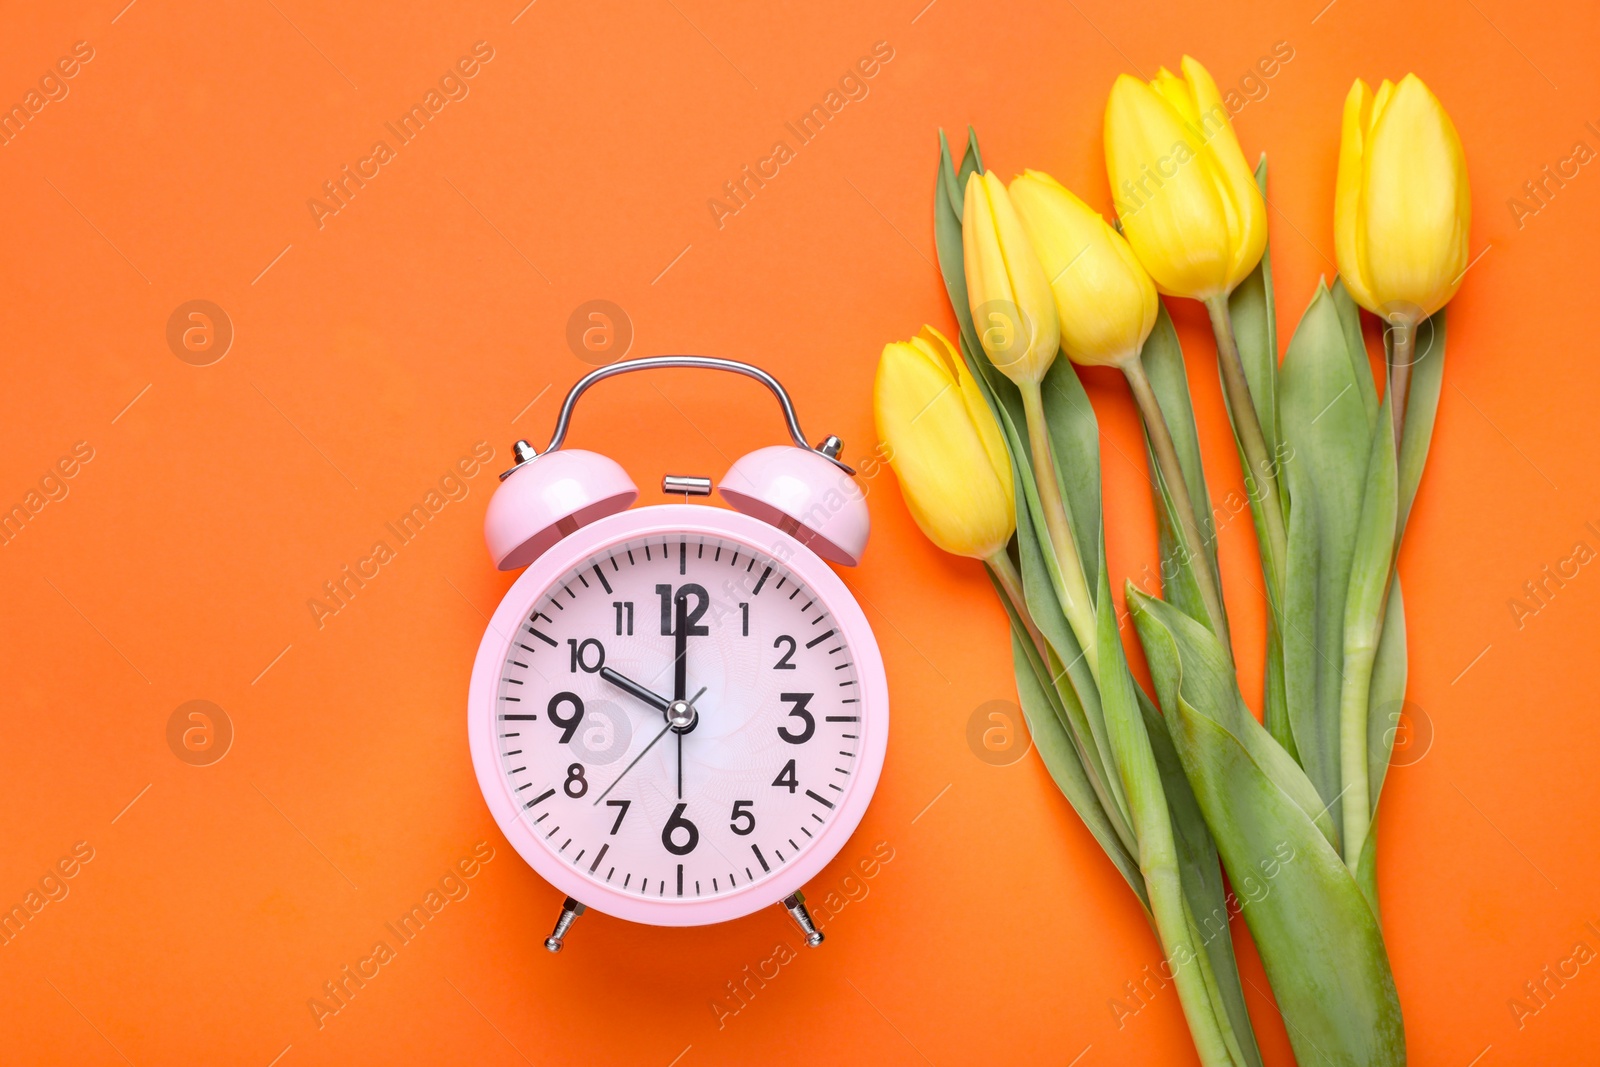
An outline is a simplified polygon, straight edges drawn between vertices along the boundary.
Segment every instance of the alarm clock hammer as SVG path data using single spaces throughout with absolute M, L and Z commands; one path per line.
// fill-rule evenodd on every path
M 803 887 L 835 857 L 862 819 L 877 785 L 887 747 L 889 700 L 881 654 L 864 612 L 833 568 L 860 562 L 870 526 L 864 500 L 836 436 L 808 446 L 789 395 L 772 375 L 751 364 L 705 356 L 670 356 L 620 362 L 587 374 L 567 394 L 544 452 L 521 440 L 487 511 L 484 531 L 492 560 L 502 570 L 525 569 L 501 601 L 480 644 L 468 696 L 468 734 L 476 776 L 487 805 L 514 850 L 566 898 L 546 948 L 560 951 L 575 920 L 590 908 L 627 921 L 684 927 L 731 920 L 781 904 L 814 947 L 824 940 L 804 903 Z M 764 447 L 737 460 L 714 487 L 733 510 L 687 502 L 712 493 L 710 477 L 666 473 L 661 484 L 686 502 L 634 507 L 639 490 L 618 463 L 597 452 L 564 447 L 577 402 L 596 382 L 628 373 L 666 368 L 727 371 L 756 380 L 778 400 L 791 443 Z

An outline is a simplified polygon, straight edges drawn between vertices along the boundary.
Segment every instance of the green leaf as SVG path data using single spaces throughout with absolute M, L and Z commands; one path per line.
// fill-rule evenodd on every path
M 1387 775 L 1400 722 L 1407 681 L 1406 625 L 1400 581 L 1397 574 L 1392 581 L 1384 623 L 1369 689 L 1367 743 L 1370 816 L 1367 841 L 1357 871 L 1357 878 L 1375 911 L 1378 907 L 1375 870 L 1378 800 Z
M 1239 740 L 1246 753 L 1277 788 L 1291 799 L 1331 844 L 1335 838 L 1332 817 L 1307 775 L 1258 723 L 1240 697 L 1233 668 L 1211 631 L 1165 602 L 1139 593 L 1130 586 L 1128 595 L 1140 636 L 1169 726 L 1174 725 L 1168 699 L 1177 694 L 1177 673 L 1159 674 L 1141 614 L 1158 620 L 1161 626 L 1187 638 L 1196 632 L 1207 635 L 1206 640 L 1190 640 L 1196 648 L 1184 658 L 1181 675 L 1199 691 L 1220 695 L 1211 701 L 1206 711 Z M 1176 661 L 1162 666 L 1170 672 L 1178 672 Z
M 1210 828 L 1234 889 L 1246 901 L 1242 913 L 1260 952 L 1298 1063 L 1383 1067 L 1405 1063 L 1404 1029 L 1392 974 L 1376 918 L 1347 866 L 1299 801 L 1283 788 L 1286 771 L 1263 764 L 1262 753 L 1283 752 L 1246 710 L 1222 650 L 1208 630 L 1170 606 L 1130 591 L 1135 620 L 1178 755 Z M 1291 763 L 1292 770 L 1310 790 L 1310 781 Z
M 1216 588 L 1220 588 L 1213 514 L 1201 459 L 1197 428 L 1180 344 L 1166 307 L 1162 305 L 1155 325 L 1139 356 L 1170 432 L 1205 545 L 1202 560 L 1192 559 L 1181 547 L 1180 527 L 1172 511 L 1171 499 L 1147 441 L 1147 465 L 1157 506 L 1161 587 L 1164 598 L 1203 623 L 1208 618 L 1194 576 L 1194 566 L 1209 566 Z
M 1058 466 L 1075 541 L 1090 589 L 1101 558 L 1101 494 L 1098 421 L 1075 368 L 1065 355 L 1059 355 L 1040 385 L 1044 411 Z
M 1119 837 L 1091 783 L 1070 733 L 1067 716 L 1044 664 L 1004 592 L 996 589 L 1012 620 L 1012 648 L 1019 700 L 1034 745 L 1049 774 L 1069 803 L 1124 878 L 1148 914 L 1149 908 L 1145 885 L 1136 860 Z
M 1372 822 L 1368 840 L 1375 839 L 1376 817 L 1379 797 L 1387 775 L 1407 681 L 1406 627 L 1399 575 L 1393 577 L 1369 693 L 1368 751 L 1369 755 L 1369 791 Z M 1419 353 L 1413 366 L 1399 461 L 1396 542 L 1398 551 L 1426 462 L 1442 386 L 1446 333 L 1445 311 L 1441 310 L 1420 326 L 1417 349 Z M 1375 882 L 1375 875 L 1364 851 L 1362 872 L 1364 882 Z
M 1289 718 L 1299 759 L 1327 805 L 1342 791 L 1340 755 L 1340 699 L 1343 662 L 1344 609 L 1361 510 L 1372 432 L 1336 298 L 1321 282 L 1287 349 L 1281 375 L 1281 414 L 1287 451 L 1283 482 L 1290 487 L 1291 544 L 1287 584 L 1284 609 L 1286 690 Z M 1303 584 L 1313 570 L 1317 579 L 1312 597 Z
M 1140 867 L 1146 881 L 1151 911 L 1164 952 L 1176 969 L 1174 979 L 1190 1030 L 1203 1064 L 1225 1065 L 1234 1060 L 1225 1032 L 1232 1029 L 1225 1008 L 1212 1002 L 1204 973 L 1192 964 L 1207 947 L 1198 940 L 1184 887 L 1172 814 L 1135 684 L 1127 667 L 1119 632 L 1118 614 L 1110 592 L 1108 572 L 1103 564 L 1097 573 L 1097 638 L 1100 654 L 1099 685 L 1112 752 L 1138 838 Z
M 995 412 L 1012 460 L 1016 503 L 1019 561 L 1029 613 L 1064 663 L 1065 679 L 1075 690 L 1087 733 L 1080 735 L 1097 782 L 1102 783 L 1120 823 L 1126 825 L 1126 807 L 1114 775 L 1108 773 L 1108 751 L 1098 691 L 1080 644 L 1067 624 L 1049 570 L 1061 563 L 1054 561 L 1035 480 L 1030 442 L 1019 392 L 983 355 L 963 348 L 963 354 Z M 1051 421 L 1051 434 L 1075 450 L 1082 445 L 1085 434 L 1069 424 L 1089 421 L 1091 443 L 1095 441 L 1096 455 L 1093 464 L 1074 463 L 1074 451 L 1063 456 L 1057 447 L 1057 469 L 1091 467 L 1087 489 L 1098 496 L 1098 463 L 1094 416 L 1085 396 L 1081 406 L 1068 403 Z M 1071 508 L 1073 493 L 1087 490 L 1082 476 L 1062 492 Z M 1071 383 L 1058 389 L 1046 387 L 1046 395 L 1070 395 Z M 1063 405 L 1059 400 L 1047 400 L 1047 413 Z
M 1159 711 L 1142 690 L 1136 689 L 1147 735 L 1169 809 L 1183 887 L 1194 944 L 1203 947 L 1209 995 L 1225 1034 L 1234 1039 L 1234 1060 L 1249 1067 L 1259 1067 L 1262 1063 L 1242 988 L 1230 927 L 1230 910 L 1218 852 Z
M 1379 403 L 1360 321 L 1360 311 L 1341 278 L 1336 278 L 1330 290 L 1338 315 L 1353 373 L 1364 409 L 1369 428 L 1375 426 Z
M 969 130 L 969 145 L 959 172 L 954 166 L 945 134 L 940 130 L 940 159 L 936 181 L 934 225 L 936 253 L 947 293 L 958 322 L 962 339 L 977 352 L 978 341 L 972 322 L 966 287 L 961 225 L 966 178 L 973 172 L 983 172 L 975 134 Z
M 1397 528 L 1403 534 L 1419 486 L 1429 449 L 1441 390 L 1445 356 L 1446 328 L 1446 311 L 1442 309 L 1418 327 L 1415 361 L 1413 365 L 1403 428 L 1403 436 L 1399 465 L 1399 506 Z
M 1269 451 L 1278 458 L 1283 443 L 1275 302 L 1269 241 L 1255 270 L 1229 296 L 1229 310 L 1245 375 Z M 1281 603 L 1268 613 L 1267 654 L 1263 698 L 1263 717 L 1268 730 L 1290 754 L 1297 754 L 1289 713 L 1288 685 L 1285 668 L 1285 644 L 1289 638 L 1282 632 Z M 1265 196 L 1267 180 L 1267 158 L 1263 153 L 1254 174 L 1259 189 Z M 1280 499 L 1287 516 L 1287 488 L 1279 478 Z M 1253 513 L 1259 544 L 1266 544 L 1258 515 Z M 1281 591 L 1270 590 L 1277 597 Z
M 1254 271 L 1229 296 L 1229 308 L 1235 331 L 1235 337 L 1247 381 L 1269 450 L 1275 450 L 1280 440 L 1277 393 L 1278 356 L 1275 313 L 1269 243 L 1264 249 L 1261 259 Z M 1264 153 L 1255 171 L 1256 183 L 1264 196 L 1266 191 L 1267 161 Z
M 1406 623 L 1400 579 L 1397 574 L 1392 581 L 1369 692 L 1368 758 L 1369 762 L 1369 797 L 1374 813 L 1388 769 L 1395 741 L 1400 725 L 1400 715 L 1405 697 L 1408 668 L 1406 646 Z
M 1317 596 L 1319 577 L 1319 533 L 1316 498 L 1305 466 L 1290 461 L 1283 469 L 1282 485 L 1291 503 L 1287 511 L 1286 577 L 1281 632 L 1277 633 L 1282 666 L 1285 717 L 1282 724 L 1267 723 L 1270 733 L 1289 751 L 1303 768 L 1318 767 L 1312 781 L 1333 782 L 1338 778 L 1336 725 L 1319 729 L 1318 680 L 1329 653 L 1318 645 Z M 1300 731 L 1313 743 L 1310 753 L 1303 753 L 1295 739 L 1296 722 Z M 1333 662 L 1339 663 L 1340 650 L 1332 649 Z M 1330 711 L 1327 718 L 1336 724 L 1338 716 Z
M 1370 688 L 1389 589 L 1395 544 L 1398 501 L 1396 455 L 1386 396 L 1375 428 L 1344 607 L 1342 680 L 1340 705 L 1342 841 L 1344 855 L 1353 868 L 1358 864 L 1371 821 L 1369 749 Z

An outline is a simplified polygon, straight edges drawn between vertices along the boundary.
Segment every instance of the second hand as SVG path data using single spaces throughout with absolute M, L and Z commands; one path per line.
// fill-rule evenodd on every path
M 594 803 L 595 807 L 609 795 L 623 779 L 644 757 L 653 746 L 668 732 L 674 728 L 674 724 L 670 720 L 666 725 L 624 769 L 604 792 L 599 795 Z M 692 711 L 694 704 L 706 691 L 706 687 L 702 687 L 687 703 Z M 680 761 L 680 797 L 681 795 L 681 759 Z M 681 755 L 681 732 L 680 734 L 680 757 Z

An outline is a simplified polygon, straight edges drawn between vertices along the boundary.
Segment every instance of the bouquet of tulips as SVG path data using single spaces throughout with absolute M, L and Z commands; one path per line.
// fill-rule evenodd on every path
M 1359 79 L 1346 99 L 1334 211 L 1339 280 L 1318 286 L 1280 362 L 1265 207 L 1266 161 L 1249 168 L 1216 85 L 1201 64 L 1185 56 L 1180 75 L 1117 79 L 1105 112 L 1105 153 L 1118 222 L 1113 225 L 1047 174 L 1027 170 L 1007 185 L 983 166 L 974 134 L 958 166 L 942 135 L 934 223 L 939 264 L 959 328 L 955 344 L 934 328 L 884 349 L 875 385 L 875 416 L 912 516 L 940 548 L 984 561 L 1010 617 L 1019 697 L 1044 766 L 1146 910 L 1204 1065 L 1261 1064 L 1235 963 L 1223 874 L 1233 886 L 1302 1064 L 1404 1064 L 1404 1027 L 1377 911 L 1374 820 L 1406 684 L 1405 619 L 1395 560 L 1428 451 L 1444 360 L 1444 310 L 1468 266 L 1469 193 L 1460 141 L 1440 103 L 1414 74 L 1373 92 Z M 1269 621 L 1260 720 L 1246 703 L 1236 674 L 1215 546 L 1215 526 L 1179 341 L 1158 294 L 1204 302 L 1215 333 L 1217 362 L 1255 528 Z M 1142 420 L 1159 525 L 1161 596 L 1125 583 L 1124 596 L 1155 687 L 1153 698 L 1136 683 L 1125 658 L 1105 553 L 1096 417 L 1071 364 L 1120 368 Z M 1386 327 L 1381 401 L 1357 308 L 1376 314 Z

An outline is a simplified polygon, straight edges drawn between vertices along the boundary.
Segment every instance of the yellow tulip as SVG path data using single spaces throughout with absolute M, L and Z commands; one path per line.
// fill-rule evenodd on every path
M 1059 325 L 1050 287 L 1009 197 L 1005 185 L 992 173 L 970 175 L 965 192 L 963 215 L 963 253 L 970 308 L 980 342 L 994 365 L 1018 385 L 1039 383 L 1055 359 L 1059 346 Z
M 1062 349 L 1075 364 L 1095 366 L 1122 365 L 1136 359 L 1157 318 L 1159 300 L 1152 281 L 1126 241 L 1099 214 L 1046 173 L 1030 170 L 1013 180 L 1008 190 L 1053 292 L 1058 315 Z
M 1124 232 L 1135 253 L 1163 292 L 1206 301 L 1228 295 L 1255 267 L 1264 251 L 1267 233 L 1265 203 L 1247 164 L 1214 81 L 1202 65 L 1185 55 L 1182 79 L 1164 68 L 1149 85 L 1125 74 L 1119 77 L 1112 90 L 1105 115 L 1104 140 L 1110 182 Z
M 1345 102 L 1335 204 L 1335 243 L 1339 272 L 1357 303 L 1388 320 L 1416 322 L 1438 310 L 1454 296 L 1467 265 L 1470 198 L 1463 148 L 1453 124 L 1435 96 L 1415 74 L 1407 74 L 1398 85 L 1384 80 L 1376 96 L 1360 78 L 1353 84 Z
M 1060 346 L 1060 327 L 1052 290 L 1003 183 L 993 173 L 973 174 L 966 185 L 963 214 L 963 257 L 973 325 L 991 362 L 1017 386 L 1024 412 L 1034 479 L 1055 565 L 1048 567 L 1065 615 L 1084 651 L 1087 665 L 1098 678 L 1097 631 L 1093 602 L 1071 527 L 1043 405 L 1041 383 Z M 990 565 L 999 575 L 1010 562 L 998 560 Z
M 904 498 L 917 524 L 936 545 L 950 553 L 987 560 L 1004 551 L 1015 528 L 1014 490 L 1009 455 L 994 416 L 964 362 L 945 337 L 929 325 L 909 342 L 893 342 L 884 347 L 875 380 L 874 405 L 878 433 L 890 450 L 890 462 L 899 479 Z

